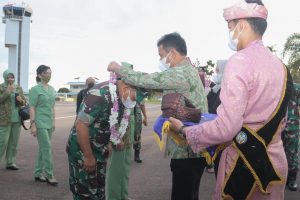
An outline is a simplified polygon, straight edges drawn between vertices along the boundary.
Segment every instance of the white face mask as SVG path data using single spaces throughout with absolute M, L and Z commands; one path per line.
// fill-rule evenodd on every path
M 130 97 L 130 89 L 129 92 L 128 96 L 126 100 L 123 100 L 123 97 L 121 100 L 123 104 L 125 107 L 126 108 L 131 109 L 135 107 L 136 103 L 136 101 L 132 101 Z
M 237 38 L 233 39 L 234 32 L 238 24 L 237 24 L 233 30 L 229 32 L 229 40 L 228 45 L 231 50 L 236 51 L 237 51 L 237 48 L 239 40 L 238 39 L 243 30 L 242 28 L 242 31 L 238 34 Z
M 222 75 L 217 73 L 214 73 L 211 78 L 211 81 L 215 83 L 216 84 L 220 84 L 222 80 Z
M 229 40 L 228 45 L 231 50 L 236 51 L 237 51 L 238 39 L 239 38 L 233 39 L 234 31 L 235 30 L 233 30 L 229 32 Z
M 170 67 L 170 63 L 167 63 L 166 59 L 167 60 L 168 53 L 163 59 L 159 60 L 159 69 L 162 71 L 168 70 Z

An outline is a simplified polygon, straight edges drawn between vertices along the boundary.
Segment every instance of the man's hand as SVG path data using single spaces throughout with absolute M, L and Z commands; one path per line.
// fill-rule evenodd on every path
M 143 122 L 141 122 L 145 125 L 143 126 L 147 126 L 148 125 L 147 118 L 148 117 L 144 117 L 143 120 Z
M 108 66 L 107 70 L 111 72 L 115 72 L 120 69 L 121 69 L 121 67 L 117 62 L 114 61 L 110 62 L 110 64 Z
M 175 118 L 171 117 L 170 116 L 169 121 L 171 124 L 170 128 L 176 132 L 179 132 L 180 129 L 183 125 L 183 123 L 179 120 Z
M 95 171 L 96 169 L 96 160 L 94 156 L 95 155 L 91 155 L 89 156 L 84 156 L 84 162 L 83 169 L 89 173 L 91 173 Z

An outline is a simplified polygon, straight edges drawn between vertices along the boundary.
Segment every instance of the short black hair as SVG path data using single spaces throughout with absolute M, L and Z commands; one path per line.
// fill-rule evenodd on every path
M 49 69 L 50 69 L 50 67 L 45 65 L 40 65 L 37 69 L 36 71 L 37 75 L 41 74 Z M 37 82 L 41 82 L 41 79 L 37 76 L 36 75 L 36 80 Z
M 249 23 L 252 28 L 253 31 L 259 35 L 262 36 L 266 30 L 267 26 L 267 21 L 265 19 L 261 18 L 246 18 L 245 20 Z
M 266 30 L 267 26 L 267 21 L 265 19 L 256 17 L 252 17 L 254 18 L 244 18 L 249 24 L 254 32 L 259 35 L 262 36 Z M 245 0 L 246 3 L 255 3 L 259 5 L 264 6 L 264 5 L 261 0 Z M 239 19 L 235 19 L 233 21 L 236 25 Z
M 175 32 L 172 33 L 168 34 L 167 34 L 163 36 L 159 39 L 157 43 L 157 47 L 160 47 L 158 46 L 162 45 L 164 49 L 168 51 L 173 48 L 175 48 L 177 52 L 181 54 L 182 55 L 186 56 L 187 54 L 187 49 L 185 40 L 183 39 L 179 33 Z
M 256 4 L 264 6 L 263 2 L 260 0 L 245 0 L 246 3 L 256 3 Z

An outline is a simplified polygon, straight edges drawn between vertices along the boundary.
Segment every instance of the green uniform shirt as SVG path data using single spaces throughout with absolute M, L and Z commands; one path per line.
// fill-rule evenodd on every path
M 12 92 L 10 96 L 11 100 L 11 111 L 12 109 L 11 118 L 11 122 L 18 122 L 20 121 L 19 112 L 18 114 L 19 109 L 20 108 L 16 107 L 16 100 L 15 95 L 16 97 L 15 93 L 16 94 L 14 91 L 13 94 Z
M 123 67 L 116 72 L 121 75 L 123 80 L 128 84 L 147 89 L 156 89 L 163 90 L 163 95 L 170 93 L 180 93 L 184 95 L 196 108 L 200 108 L 203 113 L 208 111 L 207 100 L 202 83 L 198 74 L 198 71 L 186 60 L 184 60 L 176 66 L 162 72 L 147 74 L 140 72 L 133 71 L 130 67 Z M 194 154 L 190 147 L 184 146 L 178 146 L 172 139 L 168 139 L 167 147 L 169 156 L 174 159 L 193 158 L 202 156 L 202 153 Z
M 37 128 L 44 128 L 51 129 L 53 125 L 54 115 L 53 111 L 55 103 L 55 91 L 53 87 L 49 85 L 47 90 L 42 84 L 38 84 L 30 89 L 29 96 L 29 104 L 30 106 L 35 108 L 35 123 Z
M 122 139 L 124 143 L 125 148 L 130 148 L 132 146 L 134 139 L 134 134 L 135 122 L 136 124 L 135 120 L 134 111 L 133 108 L 130 113 L 130 116 L 127 129 Z

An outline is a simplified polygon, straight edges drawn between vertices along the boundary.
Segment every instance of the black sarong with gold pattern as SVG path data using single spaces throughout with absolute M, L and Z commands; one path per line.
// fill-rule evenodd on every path
M 292 90 L 291 87 L 293 83 L 290 74 L 285 67 L 285 80 L 280 101 L 276 109 L 272 114 L 268 122 L 262 127 L 256 131 L 251 130 L 248 126 L 244 125 L 241 130 L 234 139 L 232 143 L 233 147 L 237 150 L 238 154 L 237 160 L 225 182 L 223 189 L 223 198 L 227 199 L 242 200 L 249 198 L 254 190 L 255 186 L 258 186 L 261 192 L 267 195 L 269 194 L 268 187 L 271 183 L 277 182 L 283 184 L 284 180 L 277 172 L 272 163 L 267 152 L 268 145 L 269 145 L 277 132 L 282 120 L 286 115 L 288 102 L 290 98 Z

